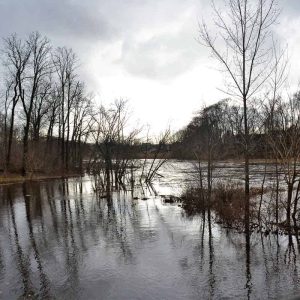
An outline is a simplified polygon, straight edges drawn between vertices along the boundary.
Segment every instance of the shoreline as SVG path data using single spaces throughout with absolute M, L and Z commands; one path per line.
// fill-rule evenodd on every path
M 68 174 L 64 174 L 44 175 L 35 174 L 37 175 L 31 175 L 24 177 L 18 174 L 1 174 L 0 177 L 0 186 L 5 185 L 14 184 L 18 184 L 26 182 L 35 181 L 41 181 L 59 179 L 73 178 L 80 177 L 83 175 L 80 173 L 72 173 Z

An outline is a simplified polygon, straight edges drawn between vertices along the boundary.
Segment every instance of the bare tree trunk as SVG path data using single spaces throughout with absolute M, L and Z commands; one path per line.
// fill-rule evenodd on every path
M 286 221 L 288 230 L 290 230 L 291 226 L 291 205 L 292 199 L 293 187 L 292 183 L 289 183 L 288 186 L 287 204 L 286 213 L 286 219 L 287 217 Z
M 259 205 L 258 216 L 258 223 L 261 224 L 261 211 L 263 198 L 264 192 L 264 187 L 266 176 L 267 162 L 265 162 L 264 170 L 264 174 L 261 186 L 261 193 Z
M 279 221 L 279 179 L 278 162 L 276 158 L 276 184 L 275 205 L 275 213 L 276 225 L 278 229 Z
M 298 204 L 299 199 L 300 183 L 300 179 L 298 182 L 296 193 L 294 200 L 294 203 L 292 216 L 295 228 L 296 227 L 297 227 L 296 217 Z
M 10 165 L 11 153 L 13 137 L 14 126 L 15 112 L 15 106 L 12 107 L 11 116 L 9 132 L 8 143 L 6 158 L 6 169 L 8 170 Z
M 209 227 L 210 235 L 211 233 L 211 205 L 212 187 L 212 151 L 210 141 L 208 144 L 208 150 L 207 175 L 207 186 L 208 190 L 207 195 L 207 203 L 208 217 Z M 209 138 L 210 140 L 210 137 Z
M 23 153 L 22 172 L 22 176 L 26 176 L 27 175 L 28 167 L 27 169 L 28 153 L 28 146 L 29 128 L 29 124 L 27 123 L 24 129 L 23 146 Z
M 245 229 L 246 233 L 249 232 L 249 222 L 250 214 L 249 216 L 250 194 L 250 186 L 249 165 L 249 132 L 247 116 L 247 100 L 244 96 L 244 102 L 243 100 L 244 108 L 244 123 L 245 139 L 244 160 L 244 164 L 245 164 L 244 168 L 245 172 L 245 214 L 244 218 L 245 224 Z

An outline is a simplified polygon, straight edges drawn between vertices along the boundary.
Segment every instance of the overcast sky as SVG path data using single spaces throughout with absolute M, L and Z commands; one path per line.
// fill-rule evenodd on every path
M 177 130 L 186 124 L 201 106 L 215 102 L 227 96 L 216 89 L 223 86 L 223 79 L 214 61 L 204 47 L 197 43 L 198 31 L 198 20 L 212 16 L 208 0 L 0 0 L 0 36 L 5 37 L 15 32 L 22 36 L 36 30 L 47 36 L 55 46 L 63 46 L 72 47 L 81 61 L 80 76 L 86 83 L 89 91 L 93 91 L 99 102 L 107 103 L 121 97 L 128 99 L 135 116 L 143 124 L 149 124 L 156 133 L 170 125 L 172 130 Z M 275 32 L 283 44 L 288 44 L 291 67 L 292 81 L 297 82 L 296 73 L 300 74 L 300 0 L 280 0 L 279 3 L 283 9 Z

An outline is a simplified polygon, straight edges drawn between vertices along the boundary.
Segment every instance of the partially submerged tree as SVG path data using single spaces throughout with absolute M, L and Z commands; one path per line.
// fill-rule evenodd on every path
M 273 121 L 274 123 L 272 131 L 269 132 L 268 137 L 268 141 L 276 159 L 276 163 L 280 166 L 280 170 L 283 175 L 283 179 L 287 187 L 287 196 L 284 204 L 286 211 L 286 225 L 289 230 L 291 229 L 291 219 L 292 217 L 296 227 L 296 214 L 298 211 L 298 206 L 300 187 L 300 172 L 299 168 L 300 150 L 300 97 L 299 93 L 295 93 L 287 102 L 284 102 L 280 99 L 277 100 L 274 107 L 273 116 Z M 277 213 L 278 206 L 277 199 L 276 204 L 276 211 Z M 276 221 L 278 224 L 278 216 L 276 216 Z M 276 190 L 276 197 L 278 197 L 277 192 Z
M 128 130 L 128 112 L 125 100 L 121 99 L 116 101 L 111 107 L 107 108 L 101 106 L 98 111 L 93 117 L 94 122 L 91 127 L 91 141 L 95 144 L 94 151 L 91 158 L 92 162 L 92 169 L 100 181 L 100 186 L 106 193 L 110 198 L 112 187 L 117 188 L 124 185 L 125 176 L 130 162 L 133 157 L 131 152 L 133 148 L 131 147 L 134 143 L 140 130 L 136 129 Z
M 272 49 L 270 42 L 272 37 L 271 28 L 278 16 L 277 4 L 275 0 L 257 0 L 253 1 L 243 0 L 225 0 L 226 10 L 218 9 L 213 0 L 212 2 L 215 18 L 216 33 L 221 40 L 220 45 L 218 39 L 209 32 L 207 24 L 204 21 L 200 27 L 200 34 L 201 42 L 210 49 L 213 55 L 223 66 L 228 78 L 226 93 L 234 97 L 241 99 L 243 104 L 243 120 L 245 175 L 245 229 L 249 231 L 249 206 L 250 186 L 249 163 L 249 143 L 248 104 L 251 99 L 262 87 L 265 84 L 273 70 Z

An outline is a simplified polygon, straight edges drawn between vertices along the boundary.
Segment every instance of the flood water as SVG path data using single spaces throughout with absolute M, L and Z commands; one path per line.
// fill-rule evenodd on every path
M 176 195 L 190 180 L 186 175 L 190 166 L 185 163 L 176 162 L 172 167 L 163 170 L 164 177 L 155 183 L 156 194 L 146 192 L 148 200 L 142 200 L 142 191 L 114 193 L 112 201 L 97 199 L 94 193 L 92 180 L 87 176 L 81 179 L 53 180 L 1 186 L 0 191 L 0 299 L 254 299 L 286 299 L 300 294 L 299 269 L 299 245 L 295 237 L 251 234 L 250 243 L 246 243 L 245 235 L 213 223 L 211 234 L 201 216 L 188 217 L 178 204 L 165 204 L 159 195 L 173 191 Z M 140 200 L 133 200 L 133 196 L 138 196 Z

